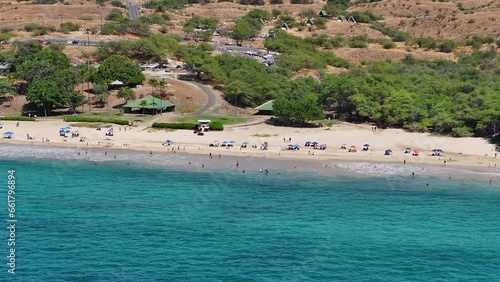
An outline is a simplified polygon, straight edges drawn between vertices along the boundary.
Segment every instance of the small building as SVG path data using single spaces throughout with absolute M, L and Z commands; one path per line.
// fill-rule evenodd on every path
M 168 101 L 157 98 L 153 96 L 147 96 L 143 98 L 138 99 L 123 106 L 124 112 L 129 113 L 135 112 L 142 113 L 144 110 L 144 113 L 154 114 L 173 111 L 176 105 Z M 147 101 L 145 103 L 141 101 Z
M 255 114 L 260 115 L 273 115 L 273 101 L 275 100 L 271 100 L 253 109 L 259 110 L 257 111 L 259 112 Z
M 210 128 L 210 124 L 211 120 L 199 120 L 197 121 L 198 123 L 198 131 L 202 132 L 204 131 L 208 131 Z

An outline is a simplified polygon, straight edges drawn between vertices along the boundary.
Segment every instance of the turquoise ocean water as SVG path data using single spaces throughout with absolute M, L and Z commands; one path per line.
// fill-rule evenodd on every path
M 33 159 L 29 160 L 0 160 L 0 177 L 5 178 L 0 197 L 1 222 L 7 227 L 7 169 L 16 169 L 16 218 L 16 276 L 7 273 L 8 229 L 0 227 L 1 258 L 0 281 L 500 281 L 500 186 L 485 182 L 467 182 L 434 178 L 392 176 L 380 178 L 350 178 L 346 176 L 321 176 L 310 173 L 262 174 L 258 172 L 192 171 L 167 167 L 145 168 L 141 165 L 112 162 L 96 165 L 92 162 Z

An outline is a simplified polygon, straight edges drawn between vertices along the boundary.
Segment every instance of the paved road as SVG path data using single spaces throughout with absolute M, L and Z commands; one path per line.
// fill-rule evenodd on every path
M 215 95 L 211 89 L 203 84 L 196 82 L 189 82 L 199 87 L 208 97 L 208 101 L 206 105 L 194 113 L 193 114 L 193 115 L 198 116 L 202 115 L 204 113 L 208 110 L 212 108 L 216 105 L 217 96 Z
M 133 2 L 128 2 L 128 8 L 131 20 L 137 20 L 139 18 L 140 14 L 139 9 L 139 5 Z
M 201 83 L 196 82 L 194 81 L 186 80 L 182 80 L 182 81 L 193 84 L 194 85 L 201 89 L 207 96 L 208 97 L 208 101 L 206 105 L 197 111 L 193 113 L 193 115 L 198 116 L 202 115 L 204 113 L 215 106 L 217 101 L 217 97 L 215 93 L 208 87 Z M 182 72 L 184 73 L 176 73 L 166 72 L 162 70 L 160 71 L 152 71 L 146 70 L 142 72 L 150 75 L 161 76 L 166 75 L 170 76 L 177 75 L 190 75 L 193 73 Z

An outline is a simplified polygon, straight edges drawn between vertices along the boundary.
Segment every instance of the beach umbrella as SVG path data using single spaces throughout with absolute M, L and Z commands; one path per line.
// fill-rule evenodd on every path
M 362 145 L 365 147 L 369 147 L 371 145 L 367 144 Z
M 96 126 L 98 127 L 96 128 L 101 129 L 102 127 L 102 125 L 100 124 Z
M 241 143 L 244 145 L 248 145 L 250 143 L 246 141 Z
M 227 143 L 231 144 L 235 144 L 236 142 L 232 140 Z
M 411 151 L 411 149 L 412 148 L 408 147 L 404 150 Z
M 214 143 L 219 143 L 220 141 L 219 140 L 215 140 L 215 141 L 212 142 Z
M 315 145 L 320 144 L 317 142 L 313 142 L 310 144 Z
M 113 128 L 110 128 L 106 131 L 110 132 L 113 132 Z
M 12 138 L 14 135 L 14 133 L 12 132 L 4 132 L 3 135 L 4 138 Z
M 2 123 L 0 123 L 0 127 L 1 127 L 5 124 Z
M 292 146 L 300 148 L 300 145 L 299 144 L 295 144 Z
M 169 139 L 167 139 L 166 142 L 168 143 L 172 143 L 173 141 Z
M 386 151 L 385 149 L 385 152 L 390 153 L 393 151 L 391 149 L 387 149 Z
M 349 148 L 351 148 L 355 149 L 356 147 L 357 146 L 353 145 Z
M 227 141 L 223 141 L 222 144 L 227 144 L 228 142 Z
M 417 149 L 413 151 L 415 152 L 413 153 L 419 154 L 421 151 Z
M 64 129 L 70 130 L 73 128 L 71 126 L 67 126 L 63 128 L 66 128 Z

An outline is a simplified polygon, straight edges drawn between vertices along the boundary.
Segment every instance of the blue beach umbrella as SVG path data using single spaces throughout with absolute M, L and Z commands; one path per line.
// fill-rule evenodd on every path
M 299 144 L 295 144 L 292 146 L 300 148 L 300 145 Z
M 3 126 L 5 124 L 1 123 L 0 122 L 0 126 Z
M 14 134 L 13 132 L 4 132 L 3 135 L 4 138 L 13 138 Z
M 115 131 L 114 130 L 113 128 L 110 128 L 106 131 L 111 132 Z
M 73 128 L 71 126 L 67 126 L 63 128 L 66 128 L 64 129 L 70 130 Z
M 241 143 L 244 145 L 248 145 L 250 143 L 246 141 Z
M 313 142 L 310 144 L 315 145 L 319 144 L 317 143 L 319 142 Z
M 412 148 L 408 147 L 404 150 L 411 151 L 411 149 Z
M 370 147 L 370 144 L 365 144 L 362 146 L 366 147 Z
M 231 144 L 235 144 L 236 142 L 232 140 L 227 143 Z
M 222 144 L 227 144 L 228 142 L 227 141 L 223 141 Z

